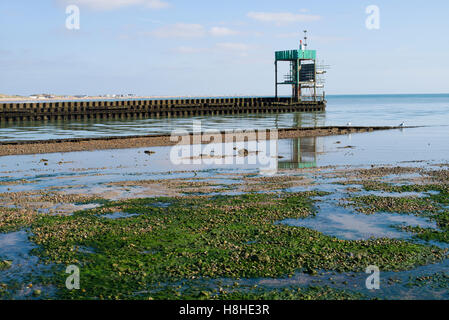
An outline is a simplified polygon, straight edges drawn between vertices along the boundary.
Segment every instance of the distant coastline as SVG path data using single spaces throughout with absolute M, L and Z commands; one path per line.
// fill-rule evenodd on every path
M 75 96 L 56 96 L 56 95 L 51 98 L 33 98 L 26 96 L 16 96 L 0 95 L 0 103 L 11 102 L 49 102 L 72 101 L 86 101 L 109 100 L 113 101 L 118 100 L 135 100 L 158 99 L 171 99 L 208 98 L 238 98 L 257 97 L 254 95 L 203 95 L 205 96 L 197 95 L 169 96 L 126 96 L 85 96 L 81 97 Z M 256 96 L 258 97 L 267 97 L 270 95 L 262 96 Z
M 46 102 L 81 101 L 91 101 L 106 100 L 110 101 L 121 100 L 137 100 L 160 99 L 172 99 L 197 98 L 201 99 L 208 98 L 239 98 L 262 97 L 270 97 L 270 95 L 201 95 L 165 96 L 161 95 L 157 96 L 140 96 L 136 95 L 130 96 L 121 96 L 117 95 L 105 96 L 88 96 L 78 97 L 80 96 L 55 95 L 50 98 L 31 98 L 30 96 L 8 95 L 0 94 L 0 103 L 35 102 Z M 379 93 L 377 94 L 327 94 L 326 97 L 329 98 L 359 97 L 388 96 L 388 97 L 401 96 L 449 96 L 449 93 L 400 93 L 396 94 L 388 93 Z

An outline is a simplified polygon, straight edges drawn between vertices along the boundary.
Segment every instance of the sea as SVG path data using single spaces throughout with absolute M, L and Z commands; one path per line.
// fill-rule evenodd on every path
M 5 123 L 0 126 L 0 141 L 23 140 L 41 140 L 48 139 L 138 135 L 159 134 L 166 134 L 176 130 L 192 130 L 192 120 L 201 120 L 202 129 L 253 129 L 328 126 L 344 126 L 350 124 L 354 126 L 396 126 L 403 123 L 408 126 L 417 126 L 438 127 L 441 133 L 446 132 L 449 125 L 449 94 L 406 94 L 402 95 L 327 95 L 327 108 L 325 112 L 313 113 L 254 114 L 185 117 L 177 118 L 130 119 L 120 120 L 84 120 L 33 122 L 24 122 L 17 125 Z

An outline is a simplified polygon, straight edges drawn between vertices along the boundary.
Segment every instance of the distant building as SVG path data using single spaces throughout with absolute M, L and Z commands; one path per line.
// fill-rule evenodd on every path
M 29 98 L 34 99 L 50 99 L 55 97 L 54 95 L 48 94 L 32 94 L 34 95 L 30 95 Z
M 136 97 L 136 95 L 134 94 L 102 94 L 104 95 L 100 95 L 100 97 L 113 98 L 123 98 Z

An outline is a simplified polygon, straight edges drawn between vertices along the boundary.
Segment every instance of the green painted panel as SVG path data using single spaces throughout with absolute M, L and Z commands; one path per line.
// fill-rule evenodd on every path
M 275 56 L 276 60 L 286 60 L 307 59 L 311 59 L 316 60 L 316 50 L 288 50 L 284 51 L 279 51 L 275 52 Z
M 299 58 L 302 59 L 316 59 L 316 51 L 314 50 L 298 50 Z

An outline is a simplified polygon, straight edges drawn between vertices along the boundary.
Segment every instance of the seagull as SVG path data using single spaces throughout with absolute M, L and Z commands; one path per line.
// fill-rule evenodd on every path
M 352 126 L 352 124 L 353 123 L 349 122 L 348 121 L 347 126 Z
M 403 127 L 405 126 L 405 123 L 403 122 L 398 126 Z

